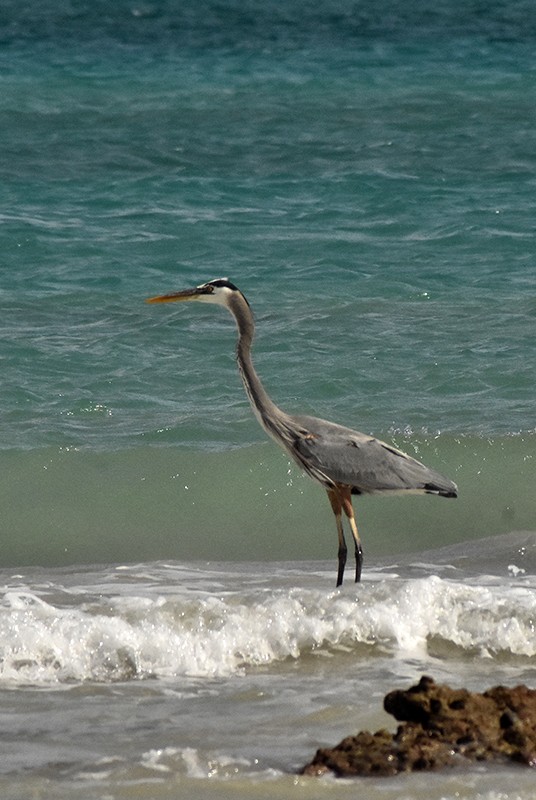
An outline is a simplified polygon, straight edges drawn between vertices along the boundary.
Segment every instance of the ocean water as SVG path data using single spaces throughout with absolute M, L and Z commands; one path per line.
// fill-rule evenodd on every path
M 536 10 L 531 2 L 384 2 L 226 0 L 215 2 L 29 2 L 0 8 L 0 305 L 1 421 L 0 790 L 6 800 L 273 798 L 362 798 L 368 800 L 534 800 L 535 772 L 506 766 L 364 781 L 315 780 L 295 774 L 317 751 L 360 729 L 396 728 L 382 709 L 383 695 L 428 673 L 438 680 L 480 691 L 499 683 L 536 687 L 536 334 L 535 198 L 536 180 Z M 262 433 L 250 409 L 234 363 L 235 327 L 231 316 L 214 307 L 145 305 L 145 298 L 226 276 L 244 291 L 256 315 L 255 363 L 271 396 L 285 411 L 316 414 L 388 440 L 456 481 L 460 497 L 356 498 L 354 505 L 365 552 L 363 583 L 335 589 L 336 530 L 326 496 Z

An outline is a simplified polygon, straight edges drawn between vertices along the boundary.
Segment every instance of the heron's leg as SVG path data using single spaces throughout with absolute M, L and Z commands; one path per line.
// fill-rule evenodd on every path
M 363 552 L 356 524 L 351 499 L 351 491 L 349 488 L 348 491 L 343 494 L 342 501 L 342 506 L 350 524 L 355 546 L 355 557 L 356 565 L 355 582 L 359 582 L 361 578 L 361 574 L 363 561 Z
M 336 519 L 339 546 L 338 553 L 338 570 L 336 587 L 342 586 L 344 572 L 347 556 L 347 548 L 344 536 L 342 524 L 342 505 L 340 492 L 336 489 L 326 490 Z

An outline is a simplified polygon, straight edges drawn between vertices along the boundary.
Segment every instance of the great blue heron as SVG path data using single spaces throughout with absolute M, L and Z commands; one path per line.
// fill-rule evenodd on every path
M 234 317 L 238 328 L 237 363 L 249 399 L 258 421 L 268 434 L 278 442 L 307 474 L 326 489 L 335 516 L 338 536 L 338 562 L 337 587 L 342 584 L 347 552 L 342 523 L 342 511 L 347 516 L 355 544 L 356 582 L 360 581 L 363 558 L 363 554 L 352 507 L 352 494 L 405 493 L 424 493 L 450 497 L 457 497 L 457 485 L 403 452 L 373 437 L 322 419 L 305 415 L 289 415 L 280 410 L 269 397 L 254 368 L 251 356 L 251 345 L 255 330 L 253 314 L 245 297 L 236 286 L 226 279 L 216 279 L 193 288 L 148 299 L 149 303 L 196 300 L 220 305 L 228 309 Z

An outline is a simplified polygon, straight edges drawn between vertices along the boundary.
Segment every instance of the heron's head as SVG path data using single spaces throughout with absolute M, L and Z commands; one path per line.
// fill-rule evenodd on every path
M 239 295 L 245 300 L 239 289 L 232 283 L 227 278 L 210 281 L 192 289 L 188 289 L 151 298 L 145 301 L 149 303 L 158 303 L 178 301 L 189 301 L 194 300 L 218 304 L 230 308 L 233 298 Z

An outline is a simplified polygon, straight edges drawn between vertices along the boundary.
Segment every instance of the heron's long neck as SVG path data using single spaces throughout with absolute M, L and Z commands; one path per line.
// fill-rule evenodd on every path
M 251 354 L 251 346 L 254 334 L 254 322 L 252 312 L 244 297 L 235 297 L 233 303 L 232 312 L 236 319 L 239 335 L 236 353 L 239 370 L 249 399 L 253 409 L 261 425 L 270 435 L 274 435 L 277 430 L 281 436 L 281 428 L 288 416 L 278 408 L 268 395 L 253 365 Z

